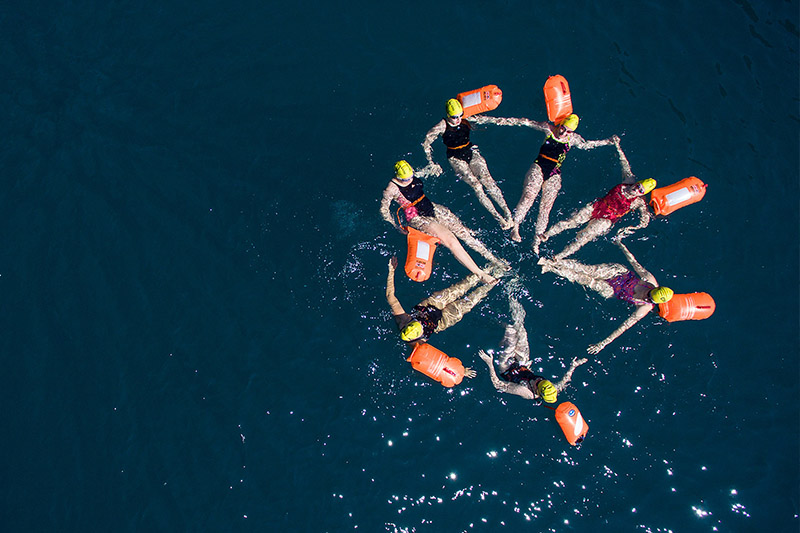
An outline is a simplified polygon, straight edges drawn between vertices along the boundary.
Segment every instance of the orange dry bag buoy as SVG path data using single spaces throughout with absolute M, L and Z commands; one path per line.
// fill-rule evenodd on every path
M 549 77 L 544 86 L 544 92 L 546 105 L 547 109 L 548 119 L 556 124 L 560 124 L 573 111 L 571 99 L 571 95 L 567 81 L 563 76 L 559 75 Z
M 584 420 L 580 412 L 576 406 L 570 402 L 563 402 L 555 410 L 556 419 L 569 443 L 574 446 L 581 443 L 584 439 L 588 431 L 588 425 Z
M 489 85 L 473 91 L 463 92 L 457 95 L 457 98 L 462 105 L 465 118 L 480 113 L 496 109 L 502 100 L 502 91 L 495 85 Z
M 660 316 L 670 322 L 689 320 L 702 320 L 710 317 L 715 311 L 715 302 L 709 293 L 691 293 L 689 294 L 676 294 L 666 303 L 658 304 L 659 308 L 658 312 Z
M 410 227 L 405 227 L 408 232 L 407 241 L 408 245 L 407 258 L 405 264 L 405 271 L 409 278 L 418 282 L 422 282 L 429 279 L 432 271 L 433 257 L 437 244 L 441 241 L 437 238 L 426 234 Z
M 434 347 L 427 343 L 417 344 L 407 361 L 411 363 L 413 368 L 439 382 L 446 387 L 452 387 L 459 384 L 463 379 L 465 369 L 459 359 L 450 357 Z
M 658 188 L 652 191 L 650 203 L 657 215 L 667 215 L 683 207 L 700 201 L 705 196 L 707 185 L 698 178 L 693 176 L 666 187 Z

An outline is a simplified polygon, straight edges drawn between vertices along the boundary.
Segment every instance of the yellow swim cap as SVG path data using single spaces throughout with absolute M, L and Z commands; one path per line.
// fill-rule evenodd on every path
M 557 390 L 555 386 L 549 380 L 543 379 L 538 382 L 537 387 L 540 396 L 544 402 L 549 403 L 555 403 L 557 399 Z
M 662 286 L 653 289 L 649 292 L 649 296 L 654 303 L 659 304 L 665 303 L 671 300 L 674 294 L 673 290 L 667 287 Z
M 422 337 L 424 332 L 422 324 L 419 321 L 415 320 L 405 326 L 401 332 L 401 338 L 403 341 L 410 342 L 418 339 Z
M 446 112 L 448 117 L 455 117 L 463 115 L 463 108 L 460 102 L 456 99 L 449 99 L 446 104 Z
M 414 170 L 408 162 L 404 160 L 401 160 L 396 163 L 394 167 L 395 173 L 395 177 L 400 180 L 406 180 L 412 178 L 414 174 Z
M 561 125 L 570 130 L 570 131 L 574 131 L 577 129 L 579 122 L 579 117 L 575 114 L 570 114 L 562 121 Z
M 636 183 L 642 185 L 645 194 L 649 193 L 656 188 L 657 184 L 656 180 L 651 178 L 647 178 Z

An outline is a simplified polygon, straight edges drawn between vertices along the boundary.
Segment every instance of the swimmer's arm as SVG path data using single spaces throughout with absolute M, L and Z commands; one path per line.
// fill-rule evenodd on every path
M 566 372 L 562 378 L 555 386 L 560 394 L 567 386 L 570 382 L 574 371 L 577 367 L 589 361 L 585 358 L 573 358 L 571 365 L 567 372 Z
M 393 316 L 400 315 L 406 312 L 395 295 L 394 278 L 394 274 L 397 263 L 397 257 L 393 257 L 389 260 L 388 273 L 386 287 L 386 299 L 391 309 Z
M 422 144 L 429 166 L 433 166 L 432 149 L 432 145 L 436 138 L 444 133 L 446 125 L 444 120 L 442 120 L 428 131 Z
M 629 250 L 622 242 L 618 241 L 617 240 L 617 244 L 620 248 L 628 261 L 631 265 L 637 275 L 644 280 L 652 283 L 655 279 L 650 272 L 645 269 L 638 261 Z
M 615 144 L 614 140 L 616 136 L 613 136 L 606 139 L 600 140 L 592 140 L 588 141 L 578 134 L 574 133 L 573 132 L 571 142 L 572 146 L 577 147 L 575 148 L 586 150 L 593 149 L 597 147 L 611 145 Z
M 390 207 L 392 200 L 396 198 L 394 194 L 392 184 L 391 184 L 384 190 L 380 208 L 380 212 L 383 219 L 391 224 L 396 229 L 400 230 L 400 227 L 391 214 Z
M 545 133 L 552 133 L 554 128 L 550 123 L 546 122 L 542 122 L 526 119 L 522 119 L 526 122 L 519 124 L 526 126 L 536 129 Z
M 638 197 L 633 202 L 631 206 L 639 211 L 640 216 L 639 223 L 634 226 L 628 226 L 620 229 L 617 233 L 617 238 L 623 238 L 633 233 L 634 231 L 645 228 L 649 223 L 651 217 L 646 204 L 642 198 Z
M 636 178 L 631 169 L 631 167 L 623 151 L 622 150 L 619 142 L 616 142 L 615 144 L 618 154 L 621 166 L 622 178 L 623 178 L 622 183 L 631 184 L 635 182 Z
M 469 118 L 470 121 L 477 124 L 491 124 L 505 126 L 523 126 L 534 127 L 533 125 L 534 121 L 526 118 L 512 118 L 496 117 L 481 115 L 474 115 Z
M 599 343 L 590 346 L 587 351 L 592 354 L 596 354 L 649 313 L 653 306 L 649 304 L 645 304 L 641 305 L 639 304 L 633 314 L 629 317 L 613 332 L 605 339 Z
M 480 350 L 479 355 L 487 365 L 493 386 L 500 392 L 515 394 L 524 398 L 533 400 L 535 397 L 528 387 L 522 385 L 504 381 L 497 376 L 495 370 L 491 356 L 482 350 Z
M 639 224 L 632 229 L 643 229 L 648 225 L 651 218 L 650 214 L 648 210 L 647 205 L 642 197 L 638 197 L 633 203 L 632 207 L 633 207 L 639 210 L 640 218 Z

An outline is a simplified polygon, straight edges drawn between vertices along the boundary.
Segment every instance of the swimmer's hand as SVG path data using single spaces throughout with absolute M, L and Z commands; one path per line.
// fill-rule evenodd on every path
M 621 141 L 620 137 L 617 135 L 613 135 L 611 138 L 614 145 L 619 146 Z
M 471 378 L 475 378 L 477 374 L 475 370 L 468 367 L 465 367 L 464 374 L 464 376 L 471 379 Z
M 434 163 L 430 163 L 425 167 L 422 170 L 418 171 L 418 174 L 424 176 L 430 176 L 437 177 L 441 175 L 443 171 L 442 167 L 438 164 Z
M 388 266 L 390 271 L 394 271 L 397 267 L 398 261 L 396 256 L 392 256 L 389 260 L 389 262 Z
M 483 350 L 479 350 L 478 354 L 481 359 L 488 365 L 492 365 L 493 361 L 492 362 L 492 357 Z
M 596 344 L 591 345 L 587 348 L 587 352 L 591 354 L 596 354 L 600 352 L 606 345 L 606 344 L 601 342 Z
M 634 232 L 634 228 L 629 226 L 621 229 L 617 232 L 616 236 L 616 240 L 620 240 L 630 235 Z
M 588 360 L 587 358 L 583 358 L 577 359 L 579 358 L 573 358 L 571 365 L 574 369 L 575 368 L 589 361 Z

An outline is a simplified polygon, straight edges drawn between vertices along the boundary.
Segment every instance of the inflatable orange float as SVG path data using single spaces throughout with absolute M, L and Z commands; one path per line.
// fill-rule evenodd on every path
M 650 203 L 657 215 L 667 215 L 683 207 L 701 201 L 706 192 L 707 184 L 703 183 L 699 178 L 692 176 L 669 186 L 656 189 L 652 191 Z
M 436 246 L 441 241 L 437 238 L 429 235 L 410 227 L 405 227 L 408 233 L 407 238 L 407 243 L 408 247 L 405 265 L 405 271 L 408 277 L 413 280 L 418 282 L 422 282 L 426 280 L 431 276 L 433 263 L 433 258 Z
M 427 343 L 421 343 L 416 345 L 412 353 L 407 360 L 412 366 L 416 370 L 426 375 L 439 382 L 446 387 L 452 387 L 461 383 L 465 371 L 464 367 L 459 359 L 450 357 L 434 347 Z
M 462 105 L 464 118 L 477 114 L 496 109 L 502 101 L 502 92 L 497 85 L 488 85 L 476 90 L 459 93 L 456 97 Z
M 550 121 L 558 125 L 569 115 L 573 112 L 570 89 L 566 79 L 562 75 L 549 76 L 544 86 L 544 93 L 548 117 Z
M 588 431 L 588 425 L 584 420 L 578 408 L 572 402 L 563 402 L 555 410 L 556 419 L 569 443 L 574 446 L 580 444 L 584 439 Z
M 689 294 L 676 294 L 666 303 L 658 304 L 659 309 L 658 312 L 660 316 L 670 322 L 690 320 L 702 320 L 710 317 L 715 311 L 715 302 L 709 293 L 691 293 Z

